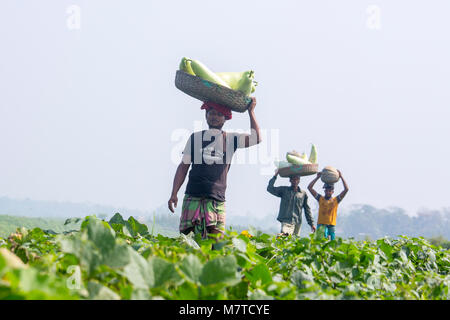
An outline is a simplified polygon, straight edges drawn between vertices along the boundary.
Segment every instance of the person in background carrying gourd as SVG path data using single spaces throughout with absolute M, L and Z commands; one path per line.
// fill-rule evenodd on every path
M 340 203 L 347 193 L 349 189 L 340 171 L 338 169 L 339 177 L 343 181 L 344 190 L 336 197 L 332 197 L 334 190 L 334 184 L 329 184 L 325 183 L 323 187 L 325 192 L 325 196 L 318 194 L 313 188 L 314 185 L 321 176 L 321 172 L 317 173 L 316 178 L 308 185 L 308 189 L 314 197 L 319 203 L 318 223 L 317 228 L 320 229 L 324 228 L 324 235 L 327 239 L 330 236 L 331 240 L 335 240 L 335 230 L 338 204 Z
M 301 227 L 302 219 L 301 213 L 303 208 L 303 210 L 308 223 L 311 227 L 312 232 L 315 232 L 314 222 L 312 217 L 310 208 L 308 204 L 308 198 L 306 192 L 301 190 L 299 186 L 300 176 L 291 176 L 290 179 L 291 186 L 285 186 L 275 187 L 274 184 L 278 174 L 278 168 L 269 182 L 267 189 L 268 192 L 276 196 L 281 198 L 279 213 L 277 219 L 281 224 L 281 235 L 290 235 L 299 236 Z
M 192 133 L 185 146 L 182 160 L 176 171 L 173 183 L 172 193 L 168 202 L 169 210 L 173 213 L 178 201 L 177 194 L 185 179 L 189 169 L 191 167 L 182 206 L 179 231 L 184 234 L 192 232 L 202 235 L 203 240 L 211 234 L 215 234 L 221 239 L 225 230 L 225 194 L 227 183 L 227 177 L 233 155 L 238 148 L 246 148 L 261 143 L 261 138 L 259 126 L 256 120 L 254 111 L 256 104 L 256 99 L 252 96 L 252 101 L 248 109 L 250 120 L 251 134 L 230 132 L 226 132 L 222 130 L 225 121 L 231 119 L 232 115 L 231 110 L 225 106 L 211 102 L 205 102 L 201 108 L 206 110 L 205 116 L 209 129 Z

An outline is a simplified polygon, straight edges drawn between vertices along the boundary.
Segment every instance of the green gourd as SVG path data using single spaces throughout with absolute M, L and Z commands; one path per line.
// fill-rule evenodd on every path
M 290 163 L 298 165 L 310 164 L 310 162 L 309 161 L 299 157 L 291 155 L 292 154 L 287 154 L 286 157 L 287 161 Z
M 180 63 L 179 69 L 191 75 L 194 75 L 195 77 L 195 74 L 192 69 L 191 64 L 191 62 L 189 58 L 183 57 Z
M 223 86 L 231 89 L 229 85 L 216 74 L 207 68 L 205 65 L 198 61 L 193 59 L 188 59 L 190 62 L 191 67 L 196 76 L 197 76 L 203 79 Z
M 243 92 L 244 94 L 249 95 L 255 91 L 256 89 L 257 82 L 253 80 L 254 78 L 254 71 L 250 70 L 249 71 L 239 72 L 223 72 L 215 73 L 219 76 L 229 85 L 231 89 Z
M 250 95 L 252 88 L 253 80 L 254 76 L 254 72 L 252 71 L 246 71 L 243 76 L 238 83 L 236 91 L 237 90 L 243 92 L 246 96 Z
M 316 164 L 318 160 L 317 149 L 315 145 L 313 143 L 312 145 L 309 159 L 309 163 L 310 161 L 311 163 Z

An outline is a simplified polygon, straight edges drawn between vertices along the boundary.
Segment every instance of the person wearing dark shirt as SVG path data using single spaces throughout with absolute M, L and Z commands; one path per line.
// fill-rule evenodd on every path
M 192 232 L 201 234 L 203 238 L 207 238 L 208 234 L 218 234 L 221 238 L 225 230 L 225 195 L 227 184 L 227 177 L 233 155 L 238 148 L 247 148 L 261 142 L 260 131 L 255 115 L 256 100 L 253 96 L 248 112 L 250 119 L 251 134 L 243 134 L 223 131 L 222 128 L 226 120 L 231 119 L 232 115 L 229 108 L 212 102 L 205 102 L 201 108 L 206 110 L 206 119 L 209 129 L 192 133 L 185 146 L 182 160 L 177 169 L 174 178 L 172 192 L 168 203 L 169 211 L 174 212 L 178 202 L 177 194 L 185 179 L 190 168 L 188 179 L 182 206 L 179 229 L 181 233 L 186 234 Z
M 273 195 L 281 198 L 279 213 L 277 219 L 281 224 L 281 234 L 299 236 L 302 222 L 302 208 L 303 210 L 307 221 L 311 228 L 312 232 L 315 232 L 314 222 L 311 214 L 311 210 L 308 204 L 308 197 L 305 191 L 301 190 L 299 186 L 300 176 L 291 176 L 290 179 L 291 186 L 283 186 L 275 187 L 274 184 L 278 174 L 278 170 L 276 170 L 274 175 L 270 180 L 267 189 L 267 191 Z

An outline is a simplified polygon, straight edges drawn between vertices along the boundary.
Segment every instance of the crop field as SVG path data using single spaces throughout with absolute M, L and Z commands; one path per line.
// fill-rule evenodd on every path
M 384 238 L 373 241 L 358 241 L 338 238 L 333 242 L 313 235 L 304 238 L 278 237 L 253 230 L 241 234 L 228 229 L 225 238 L 217 243 L 214 239 L 205 240 L 183 235 L 172 238 L 154 234 L 148 227 L 131 217 L 126 221 L 117 213 L 110 221 L 104 221 L 92 216 L 80 221 L 76 219 L 66 221 L 66 225 L 81 222 L 81 229 L 57 234 L 37 228 L 29 230 L 21 228 L 6 238 L 0 238 L 0 299 L 225 299 L 284 299 L 289 300 L 312 299 L 427 299 L 448 300 L 450 279 L 450 250 L 433 245 L 423 238 Z

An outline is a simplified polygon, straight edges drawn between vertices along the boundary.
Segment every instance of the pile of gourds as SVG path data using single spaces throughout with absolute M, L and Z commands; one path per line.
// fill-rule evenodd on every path
M 213 72 L 203 64 L 200 61 L 184 57 L 183 57 L 180 64 L 179 69 L 191 75 L 196 76 L 208 81 L 215 83 L 233 90 L 239 91 L 243 93 L 248 96 L 256 90 L 257 83 L 254 79 L 254 71 L 234 72 L 225 72 L 215 73 Z
M 313 143 L 311 149 L 311 150 L 309 158 L 308 158 L 306 153 L 301 154 L 295 151 L 287 152 L 286 157 L 286 161 L 275 161 L 275 164 L 279 169 L 292 166 L 293 165 L 297 165 L 314 164 L 318 163 L 317 153 L 317 149 L 315 145 Z

